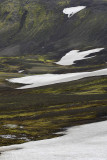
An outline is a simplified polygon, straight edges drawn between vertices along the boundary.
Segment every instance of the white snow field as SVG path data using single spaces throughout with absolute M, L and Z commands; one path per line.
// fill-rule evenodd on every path
M 88 77 L 97 76 L 107 75 L 107 68 L 104 69 L 98 70 L 97 71 L 87 72 L 72 73 L 60 74 L 47 74 L 37 75 L 27 76 L 19 78 L 5 79 L 8 81 L 13 83 L 17 83 L 26 84 L 26 85 L 16 89 L 25 89 L 38 87 L 42 86 L 46 86 L 47 85 L 59 83 L 72 81 L 77 80 Z
M 69 18 L 80 11 L 86 8 L 86 6 L 79 6 L 75 7 L 65 8 L 63 11 L 63 13 L 68 15 L 68 19 Z
M 1 147 L 0 150 L 2 153 L 0 156 L 0 160 L 107 160 L 107 121 L 102 121 L 104 122 L 101 122 L 89 124 L 78 126 L 67 129 L 64 136 L 56 138 L 38 141 L 25 143 L 23 144 L 16 145 L 5 147 Z
M 20 73 L 24 72 L 24 70 L 20 70 L 20 71 L 17 72 Z
M 85 57 L 93 53 L 99 52 L 103 50 L 105 48 L 96 48 L 98 49 L 87 50 L 89 51 L 84 51 L 80 52 L 79 50 L 73 50 L 69 52 L 64 56 L 63 56 L 59 62 L 55 62 L 56 64 L 63 65 L 71 65 L 75 63 L 75 61 L 80 60 L 91 58 L 94 56 L 89 57 Z

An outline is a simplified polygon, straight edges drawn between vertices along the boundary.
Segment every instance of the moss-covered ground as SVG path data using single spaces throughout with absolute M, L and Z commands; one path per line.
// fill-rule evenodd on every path
M 50 58 L 46 55 L 42 55 L 42 56 L 38 54 L 38 55 L 21 56 L 9 57 L 0 57 L 0 73 L 12 73 L 17 74 L 19 70 L 24 70 L 23 74 L 21 74 L 21 76 L 24 74 L 37 74 L 54 73 L 60 73 L 58 74 L 67 73 L 87 71 L 91 71 L 99 69 L 103 69 L 103 68 L 107 67 L 106 59 L 103 56 L 105 55 L 106 51 L 101 51 L 103 52 L 99 55 L 97 52 L 98 55 L 97 58 L 95 57 L 91 59 L 91 58 L 84 60 L 75 62 L 77 63 L 71 66 L 63 66 L 55 64 L 56 60 L 54 58 L 52 59 L 48 59 Z M 103 62 L 102 60 L 103 58 Z M 99 62 L 100 60 L 100 64 Z
M 1 72 L 0 75 L 0 133 L 0 146 L 26 142 L 26 141 L 37 140 L 59 136 L 59 135 L 55 134 L 56 132 L 61 131 L 65 128 L 76 125 L 107 119 L 107 76 L 100 77 L 96 77 L 88 78 L 72 82 L 67 83 L 57 84 L 32 89 L 22 90 L 13 89 L 20 85 L 18 84 L 13 84 L 9 83 L 4 79 L 11 77 L 19 77 L 25 74 L 11 73 L 7 73 Z

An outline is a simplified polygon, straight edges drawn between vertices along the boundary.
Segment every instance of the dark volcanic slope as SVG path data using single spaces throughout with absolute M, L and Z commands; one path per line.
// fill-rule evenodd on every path
M 98 1 L 100 0 L 65 0 L 24 0 L 4 0 L 0 2 L 0 56 L 14 56 L 21 55 L 38 54 L 47 55 L 51 58 L 58 59 L 64 54 L 72 49 L 83 49 L 81 50 L 99 47 L 105 47 L 106 49 L 107 43 L 107 22 L 106 18 L 107 12 L 107 0 Z M 86 5 L 87 8 L 76 14 L 68 20 L 68 16 L 63 14 L 63 9 L 67 7 L 77 6 L 80 5 Z

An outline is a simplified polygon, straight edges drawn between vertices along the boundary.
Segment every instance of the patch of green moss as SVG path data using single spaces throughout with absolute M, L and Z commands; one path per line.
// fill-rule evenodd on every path
M 97 120 L 104 119 L 101 117 L 106 117 L 107 113 L 107 105 L 106 94 L 107 80 L 106 76 L 102 77 L 92 77 L 72 82 L 58 84 L 25 90 L 18 90 L 14 89 L 18 84 L 11 85 L 3 80 L 7 78 L 12 77 L 17 77 L 21 74 L 13 73 L 1 73 L 0 82 L 11 88 L 0 87 L 1 92 L 0 93 L 0 131 L 1 135 L 14 135 L 17 137 L 13 140 L 11 139 L 7 140 L 2 138 L 2 145 L 12 144 L 17 143 L 26 142 L 26 140 L 20 140 L 21 137 L 25 137 L 29 140 L 36 140 L 54 137 L 56 136 L 54 133 L 59 131 L 65 127 L 82 124 L 83 123 L 88 123 Z M 3 127 L 8 124 L 14 124 L 18 126 L 15 128 Z M 32 58 L 30 56 L 30 62 Z M 20 126 L 24 126 L 21 129 Z M 26 61 L 27 59 L 29 57 L 26 57 Z
M 70 4 L 70 0 L 60 0 L 59 2 L 58 0 L 58 5 L 61 6 L 66 6 Z

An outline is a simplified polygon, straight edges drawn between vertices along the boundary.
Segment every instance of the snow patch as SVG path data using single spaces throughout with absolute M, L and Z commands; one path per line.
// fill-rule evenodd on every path
M 63 65 L 71 65 L 75 63 L 75 61 L 80 60 L 91 58 L 95 57 L 96 56 L 86 57 L 86 56 L 90 55 L 90 54 L 99 52 L 103 50 L 105 48 L 96 48 L 98 49 L 87 50 L 89 51 L 84 51 L 80 52 L 79 50 L 74 50 L 69 52 L 64 56 L 63 56 L 59 62 L 56 62 L 56 64 Z
M 15 124 L 5 124 L 7 125 L 3 125 L 3 127 L 9 128 L 14 129 L 12 128 L 17 128 L 19 126 Z
M 31 140 L 26 137 L 20 137 L 20 138 L 15 135 L 0 135 L 0 138 L 9 139 L 14 139 L 25 140 L 27 142 Z
M 15 83 L 27 84 L 24 86 L 16 89 L 25 89 L 38 87 L 42 86 L 46 86 L 47 85 L 59 83 L 72 81 L 77 80 L 88 77 L 96 76 L 107 75 L 107 68 L 99 70 L 96 71 L 88 72 L 86 72 L 73 73 L 59 74 L 45 74 L 39 75 L 27 76 L 19 78 L 6 79 L 10 82 Z
M 20 70 L 20 71 L 17 72 L 20 73 L 24 72 L 24 70 Z
M 101 122 L 83 125 L 70 128 L 66 131 L 64 136 L 56 138 L 38 141 L 25 143 L 23 144 L 16 145 L 5 147 L 0 147 L 0 152 L 3 152 L 0 156 L 0 160 L 26 160 L 107 160 L 107 121 L 103 121 L 105 122 Z
M 17 137 L 14 135 L 0 135 L 1 138 L 8 139 L 15 139 Z
M 64 14 L 68 14 L 68 18 L 69 18 L 78 12 L 86 8 L 86 6 L 79 6 L 75 7 L 65 8 L 63 11 Z

